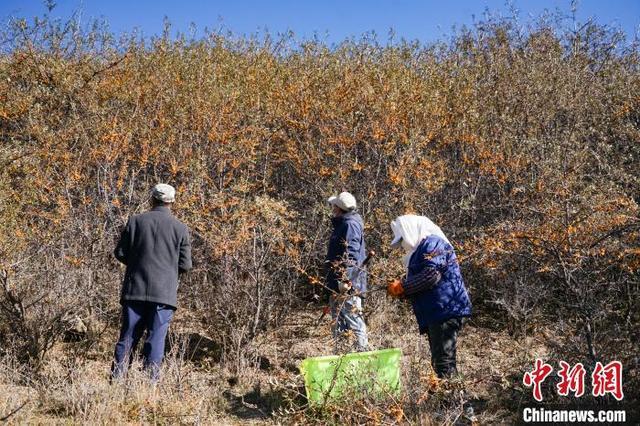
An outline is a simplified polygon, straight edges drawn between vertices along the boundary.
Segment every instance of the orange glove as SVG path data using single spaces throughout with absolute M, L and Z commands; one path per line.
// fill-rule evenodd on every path
M 402 282 L 400 279 L 396 279 L 394 280 L 388 284 L 387 289 L 387 294 L 393 297 L 400 297 L 404 294 L 404 290 L 402 286 Z

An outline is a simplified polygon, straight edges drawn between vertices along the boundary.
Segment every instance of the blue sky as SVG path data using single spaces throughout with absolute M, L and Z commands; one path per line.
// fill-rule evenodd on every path
M 377 33 L 380 40 L 386 40 L 390 28 L 394 28 L 397 38 L 416 39 L 426 42 L 434 41 L 450 35 L 452 27 L 472 23 L 474 14 L 477 19 L 481 18 L 487 8 L 495 13 L 509 14 L 506 0 L 461 0 L 457 1 L 407 0 L 328 0 L 306 1 L 302 0 L 258 1 L 229 0 L 225 1 L 162 0 L 56 0 L 57 6 L 51 14 L 56 17 L 66 18 L 75 10 L 81 10 L 83 21 L 100 17 L 105 18 L 109 23 L 111 30 L 117 33 L 128 32 L 137 27 L 146 37 L 162 32 L 164 16 L 168 17 L 174 29 L 186 32 L 192 22 L 201 32 L 206 27 L 217 30 L 222 27 L 237 34 L 249 34 L 268 30 L 273 33 L 292 30 L 298 38 L 310 38 L 316 33 L 322 39 L 332 43 L 373 30 Z M 583 0 L 578 2 L 578 18 L 583 21 L 591 17 L 604 24 L 611 24 L 621 27 L 631 38 L 640 31 L 640 0 Z M 0 19 L 4 22 L 7 17 L 32 17 L 47 11 L 42 0 L 0 0 Z M 570 0 L 521 0 L 514 3 L 524 21 L 529 16 L 537 16 L 546 9 L 551 10 L 560 9 L 566 13 L 570 12 Z

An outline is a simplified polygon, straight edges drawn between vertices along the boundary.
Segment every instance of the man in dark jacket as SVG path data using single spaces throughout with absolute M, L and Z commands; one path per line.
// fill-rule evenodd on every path
M 175 200 L 175 189 L 169 185 L 159 184 L 152 189 L 151 199 L 152 207 L 148 212 L 130 218 L 114 251 L 115 258 L 127 266 L 121 290 L 122 320 L 120 336 L 115 348 L 114 361 L 112 367 L 112 378 L 122 377 L 131 361 L 131 356 L 143 334 L 147 332 L 142 352 L 144 365 L 153 381 L 157 381 L 160 366 L 164 356 L 165 340 L 169 325 L 177 306 L 178 275 L 192 268 L 190 239 L 188 228 L 171 214 L 171 207 Z
M 364 227 L 362 219 L 355 211 L 357 202 L 351 193 L 343 192 L 337 196 L 330 197 L 328 201 L 334 211 L 332 220 L 333 230 L 329 242 L 325 264 L 327 268 L 326 285 L 330 293 L 329 301 L 334 325 L 333 331 L 336 342 L 336 352 L 339 338 L 346 332 L 350 331 L 355 335 L 356 341 L 355 348 L 359 351 L 364 351 L 368 349 L 367 331 L 362 312 L 362 299 L 367 289 L 367 274 L 363 264 L 366 257 L 366 248 L 364 238 Z

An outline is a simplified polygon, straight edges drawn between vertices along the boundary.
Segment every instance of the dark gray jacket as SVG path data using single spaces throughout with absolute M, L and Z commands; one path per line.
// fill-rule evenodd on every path
M 121 303 L 128 301 L 145 301 L 168 305 L 173 307 L 177 306 L 178 275 L 192 268 L 190 239 L 187 226 L 175 218 L 167 207 L 158 206 L 145 213 L 131 217 L 122 233 L 114 252 L 115 257 L 121 262 L 127 266 L 121 293 Z

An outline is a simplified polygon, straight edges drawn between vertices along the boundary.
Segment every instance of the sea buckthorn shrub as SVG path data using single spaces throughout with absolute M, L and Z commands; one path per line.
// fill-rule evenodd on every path
M 98 330 L 103 323 L 116 325 L 121 268 L 110 255 L 126 217 L 146 210 L 149 187 L 160 181 L 177 187 L 176 215 L 191 227 L 196 269 L 181 282 L 180 303 L 195 325 L 204 328 L 227 349 L 225 359 L 233 361 L 258 333 L 278 325 L 283 316 L 320 292 L 321 266 L 330 226 L 325 198 L 344 189 L 354 193 L 366 223 L 367 242 L 383 258 L 391 257 L 389 222 L 400 213 L 423 213 L 438 222 L 456 246 L 479 322 L 525 334 L 542 324 L 561 327 L 571 337 L 563 349 L 577 358 L 630 357 L 638 331 L 639 197 L 640 78 L 637 41 L 625 40 L 621 32 L 592 23 L 575 26 L 560 19 L 542 19 L 524 25 L 507 18 L 489 19 L 455 33 L 450 40 L 428 44 L 398 40 L 382 43 L 370 34 L 331 46 L 317 40 L 297 41 L 289 35 L 244 38 L 213 32 L 200 37 L 174 36 L 168 25 L 164 35 L 143 39 L 134 35 L 116 37 L 98 22 L 89 27 L 45 17 L 35 21 L 12 20 L 2 34 L 0 65 L 0 262 L 4 277 L 0 305 L 0 335 L 2 351 L 17 350 L 36 363 L 77 317 Z M 377 283 L 393 278 L 391 271 L 380 271 Z

